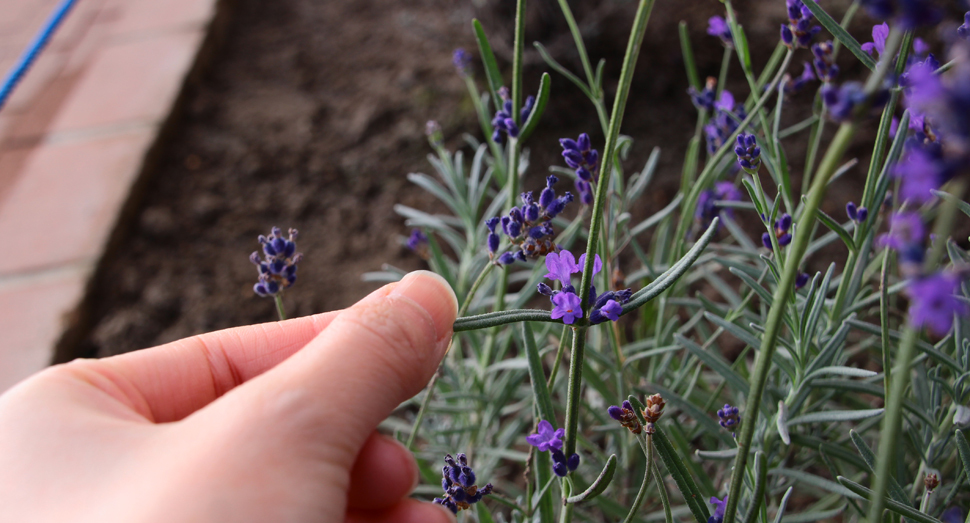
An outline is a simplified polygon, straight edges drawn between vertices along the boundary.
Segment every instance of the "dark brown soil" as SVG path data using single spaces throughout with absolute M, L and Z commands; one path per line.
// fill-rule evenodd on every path
M 477 15 L 483 22 L 506 69 L 510 53 L 513 1 L 472 4 L 447 0 L 236 0 L 230 4 L 230 30 L 209 70 L 187 90 L 184 112 L 174 138 L 162 146 L 159 162 L 120 245 L 103 263 L 90 298 L 90 321 L 81 326 L 82 342 L 66 351 L 67 357 L 117 354 L 205 331 L 275 319 L 273 301 L 252 294 L 256 273 L 247 256 L 258 247 L 256 237 L 275 225 L 300 229 L 299 250 L 305 253 L 297 284 L 284 298 L 291 317 L 347 307 L 377 285 L 360 281 L 361 274 L 389 263 L 408 270 L 422 267 L 424 263 L 401 246 L 399 238 L 407 233 L 403 220 L 391 210 L 395 202 L 433 211 L 434 200 L 405 180 L 408 171 L 430 172 L 423 129 L 426 119 L 441 121 L 450 146 L 461 146 L 461 133 L 478 130 L 464 87 L 451 66 L 451 51 L 459 45 L 474 50 L 469 21 Z M 707 17 L 719 13 L 720 5 L 658 2 L 646 40 L 623 130 L 636 139 L 626 168 L 640 170 L 653 146 L 663 147 L 658 177 L 644 200 L 643 216 L 667 204 L 679 182 L 681 161 L 697 115 L 686 94 L 687 82 L 677 38 L 677 21 L 688 20 L 702 76 L 716 75 L 722 52 L 717 40 L 704 34 Z M 539 130 L 530 141 L 532 167 L 525 187 L 537 186 L 548 165 L 561 165 L 557 138 L 587 131 L 602 144 L 594 111 L 577 88 L 553 73 L 553 97 Z M 577 2 L 575 8 L 594 60 L 606 57 L 607 97 L 611 98 L 636 5 L 635 1 Z M 560 61 L 575 71 L 581 70 L 556 2 L 530 2 L 526 41 L 543 41 Z M 751 41 L 756 65 L 764 64 L 776 42 L 784 2 L 736 2 Z M 546 67 L 529 45 L 526 86 L 533 90 Z M 840 183 L 840 193 L 857 197 L 865 172 L 860 166 Z M 797 178 L 805 154 L 801 140 L 790 140 L 788 152 Z M 748 92 L 735 61 L 730 90 Z M 811 93 L 794 98 L 804 116 Z M 794 63 L 798 71 L 811 54 L 803 49 Z M 835 214 L 845 202 L 840 199 L 826 209 Z M 796 115 L 787 115 L 785 125 L 796 122 Z

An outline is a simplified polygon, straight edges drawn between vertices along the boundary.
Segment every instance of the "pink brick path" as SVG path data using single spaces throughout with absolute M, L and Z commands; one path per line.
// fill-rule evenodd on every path
M 121 209 L 165 118 L 170 112 L 215 14 L 216 0 L 80 0 L 0 113 L 0 231 L 5 253 L 0 259 L 0 392 L 51 363 L 55 344 L 79 302 Z M 0 72 L 5 74 L 60 0 L 0 0 Z

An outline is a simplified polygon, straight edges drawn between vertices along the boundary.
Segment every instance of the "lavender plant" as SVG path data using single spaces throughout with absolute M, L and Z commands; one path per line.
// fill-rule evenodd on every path
M 410 173 L 409 179 L 442 201 L 437 214 L 402 206 L 395 208 L 416 230 L 405 242 L 454 286 L 461 305 L 450 352 L 425 393 L 384 423 L 416 451 L 427 483 L 440 480 L 434 465 L 446 454 L 439 504 L 482 521 L 676 521 L 719 522 L 862 520 L 961 521 L 970 501 L 970 447 L 963 432 L 970 424 L 970 255 L 962 238 L 950 237 L 970 213 L 963 194 L 970 165 L 970 46 L 965 25 L 928 0 L 861 0 L 838 21 L 814 0 L 786 0 L 779 42 L 769 61 L 758 68 L 730 0 L 706 30 L 724 46 L 721 70 L 701 84 L 685 23 L 680 38 L 698 124 L 685 154 L 678 195 L 643 221 L 632 218 L 657 169 L 660 150 L 655 148 L 643 169 L 627 176 L 623 168 L 633 140 L 620 134 L 634 70 L 654 1 L 639 0 L 615 96 L 606 103 L 601 64 L 594 70 L 568 2 L 559 1 L 584 71 L 577 75 L 553 59 L 539 42 L 536 47 L 550 69 L 581 89 L 598 116 L 587 133 L 559 140 L 565 166 L 551 166 L 544 187 L 520 187 L 529 166 L 526 144 L 540 122 L 554 80 L 545 73 L 535 95 L 527 97 L 522 81 L 525 0 L 518 0 L 510 84 L 502 77 L 484 27 L 473 22 L 484 78 L 482 91 L 471 54 L 456 50 L 453 61 L 474 102 L 482 137 L 464 136 L 473 157 L 446 149 L 439 126 L 428 125 L 435 177 Z M 782 127 L 789 98 L 811 88 L 817 92 L 811 118 Z M 879 121 L 867 166 L 845 155 L 868 119 Z M 871 43 L 861 44 L 845 29 L 860 6 L 876 20 Z M 844 48 L 865 67 L 866 78 L 848 79 L 835 63 Z M 849 196 L 829 192 L 831 180 L 844 175 L 862 179 L 863 193 Z M 937 50 L 915 36 L 937 24 L 945 37 Z M 809 145 L 803 162 L 792 161 L 785 148 L 799 138 Z M 845 221 L 819 209 L 826 198 L 846 208 Z M 723 89 L 732 73 L 744 77 L 748 93 Z M 366 278 L 392 281 L 403 273 L 388 266 Z M 800 75 L 790 70 L 798 54 L 805 58 Z M 571 179 L 576 195 L 559 188 L 561 179 Z M 819 257 L 831 262 L 823 272 L 813 272 Z M 727 334 L 744 347 L 731 354 Z M 440 495 L 437 487 L 421 487 L 418 494 Z M 847 253 L 844 261 L 830 259 L 832 250 Z M 933 51 L 950 60 L 941 67 Z

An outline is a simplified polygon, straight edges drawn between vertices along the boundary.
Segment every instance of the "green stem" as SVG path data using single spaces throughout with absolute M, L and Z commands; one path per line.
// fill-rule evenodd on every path
M 592 271 L 597 249 L 597 240 L 603 225 L 603 211 L 606 201 L 616 144 L 632 82 L 635 65 L 642 43 L 654 0 L 640 0 L 624 59 L 616 96 L 614 101 L 609 131 L 606 137 L 600 175 L 591 218 L 585 261 L 580 289 L 581 305 L 585 317 L 588 317 L 589 301 L 589 292 L 592 282 Z M 566 416 L 565 451 L 567 456 L 575 452 L 582 379 L 586 331 L 588 327 L 580 326 L 574 329 L 573 347 L 571 352 Z
M 519 113 L 522 106 L 522 80 L 523 58 L 525 23 L 525 10 L 526 4 L 525 0 L 517 0 L 514 40 L 513 69 L 512 90 L 512 102 L 513 104 L 512 117 L 520 126 L 525 122 L 521 122 Z M 510 170 L 510 176 L 514 176 L 516 172 L 515 170 Z
M 576 46 L 591 92 L 596 96 L 601 98 L 601 93 L 595 90 L 597 88 L 592 70 L 582 36 L 571 10 L 568 4 L 567 0 L 559 0 L 559 4 L 568 25 Z
M 811 188 L 792 243 L 789 249 L 787 262 L 784 266 L 781 278 L 775 291 L 762 338 L 762 343 L 755 362 L 755 369 L 751 379 L 751 385 L 744 411 L 751 421 L 742 425 L 741 435 L 738 441 L 739 449 L 732 474 L 728 503 L 724 523 L 733 523 L 741 491 L 746 464 L 756 425 L 755 420 L 759 411 L 777 338 L 783 325 L 783 317 L 789 302 L 790 295 L 793 291 L 799 264 L 811 240 L 812 226 L 829 180 L 836 170 L 839 162 L 850 144 L 856 128 L 854 123 L 846 123 L 841 126 L 820 165 L 819 170 Z
M 891 475 L 890 469 L 895 465 L 894 454 L 898 451 L 896 447 L 902 418 L 902 397 L 908 384 L 912 360 L 914 356 L 918 332 L 914 327 L 907 326 L 904 331 L 900 347 L 897 353 L 896 364 L 892 372 L 891 389 L 886 400 L 886 409 L 880 434 L 880 442 L 876 462 L 876 468 L 874 476 L 873 494 L 870 498 L 868 521 L 877 523 L 882 521 L 882 514 L 885 507 L 885 495 Z
M 635 499 L 627 515 L 622 523 L 629 523 L 634 520 L 637 512 L 645 500 L 648 486 L 649 486 L 654 467 L 654 448 L 651 434 L 646 434 L 646 455 L 647 461 L 641 486 Z
M 279 294 L 274 295 L 274 299 L 277 311 L 280 321 L 286 320 L 287 318 L 282 300 L 282 293 L 277 293 Z

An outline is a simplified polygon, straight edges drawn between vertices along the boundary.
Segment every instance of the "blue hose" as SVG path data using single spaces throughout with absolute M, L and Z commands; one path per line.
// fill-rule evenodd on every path
M 0 85 L 0 110 L 4 107 L 13 90 L 36 59 L 67 14 L 77 0 L 62 0 L 61 3 L 48 19 L 43 27 L 23 53 L 16 64 Z

